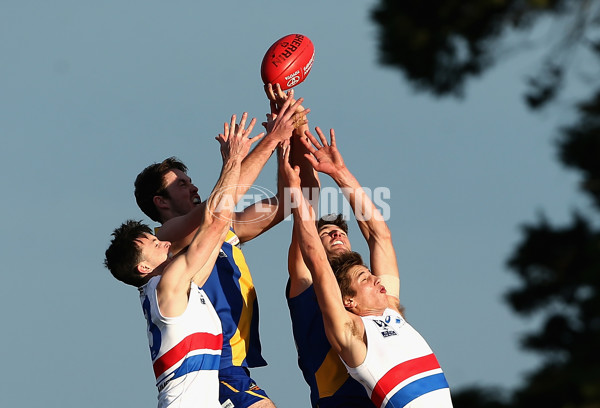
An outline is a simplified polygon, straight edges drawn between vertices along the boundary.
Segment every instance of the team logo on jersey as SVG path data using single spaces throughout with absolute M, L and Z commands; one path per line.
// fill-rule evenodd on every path
M 403 322 L 403 320 L 399 317 L 395 317 L 395 323 L 398 324 L 402 324 Z M 385 319 L 385 323 L 389 324 L 391 321 L 391 316 L 387 315 Z
M 241 244 L 238 236 L 234 234 L 232 234 L 228 239 L 227 237 L 226 242 L 231 245 L 236 247 L 239 249 L 241 248 Z
M 262 389 L 254 383 L 251 383 L 249 389 L 248 387 L 248 391 L 259 391 Z
M 392 336 L 397 335 L 397 332 L 390 327 L 387 322 L 383 320 L 373 319 L 372 321 L 377 325 L 380 331 L 380 333 L 384 338 Z

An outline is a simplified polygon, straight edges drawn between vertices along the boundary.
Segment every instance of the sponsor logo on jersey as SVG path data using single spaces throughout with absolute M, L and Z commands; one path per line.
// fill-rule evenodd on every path
M 403 321 L 400 317 L 396 317 L 395 319 L 395 323 L 398 324 L 402 324 L 403 322 Z M 386 316 L 385 321 L 385 322 L 389 324 L 391 320 L 391 316 Z
M 397 335 L 397 332 L 395 331 L 383 320 L 374 319 L 373 321 L 378 327 L 380 331 L 380 333 L 384 338 L 392 336 Z

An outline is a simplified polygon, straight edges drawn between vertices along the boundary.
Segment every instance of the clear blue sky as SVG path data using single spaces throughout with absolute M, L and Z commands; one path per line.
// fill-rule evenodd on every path
M 191 175 L 205 198 L 219 174 L 220 158 L 215 137 L 231 114 L 246 112 L 262 121 L 268 109 L 258 71 L 264 51 L 281 35 L 299 32 L 311 38 L 317 50 L 313 71 L 296 92 L 311 109 L 310 125 L 336 129 L 339 147 L 349 167 L 366 188 L 389 187 L 390 222 L 401 272 L 401 298 L 411 324 L 424 335 L 436 352 L 453 389 L 472 384 L 514 386 L 537 359 L 518 350 L 518 336 L 537 322 L 518 319 L 502 301 L 502 294 L 517 281 L 505 269 L 505 261 L 520 238 L 519 225 L 533 221 L 541 209 L 555 222 L 567 222 L 571 209 L 585 204 L 576 192 L 576 177 L 559 166 L 553 146 L 556 126 L 570 119 L 568 110 L 556 109 L 536 116 L 527 112 L 521 99 L 525 75 L 535 68 L 535 54 L 510 60 L 469 85 L 465 100 L 438 100 L 412 91 L 399 72 L 377 65 L 376 30 L 368 15 L 375 2 L 267 1 L 240 2 L 162 1 L 5 0 L 0 7 L 0 82 L 1 186 L 3 281 L 0 292 L 4 321 L 0 343 L 2 406 L 37 407 L 147 407 L 155 405 L 156 395 L 143 317 L 136 290 L 113 279 L 101 264 L 111 231 L 127 218 L 146 219 L 133 200 L 133 179 L 145 165 L 175 155 L 189 165 Z M 252 372 L 279 407 L 307 408 L 309 392 L 298 370 L 284 293 L 287 249 L 291 225 L 289 220 L 244 247 L 255 280 L 261 311 L 261 333 L 268 366 Z M 271 160 L 256 184 L 275 189 L 275 160 Z M 355 224 L 351 221 L 351 238 L 359 252 L 367 251 Z

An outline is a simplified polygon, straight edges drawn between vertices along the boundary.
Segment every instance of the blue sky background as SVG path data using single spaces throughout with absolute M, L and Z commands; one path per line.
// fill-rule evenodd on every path
M 391 225 L 401 273 L 401 299 L 410 322 L 423 334 L 437 354 L 453 389 L 473 384 L 513 387 L 540 360 L 517 349 L 519 336 L 539 322 L 517 318 L 502 301 L 502 295 L 517 282 L 504 265 L 520 237 L 519 225 L 534 221 L 542 210 L 555 223 L 567 222 L 573 209 L 589 205 L 576 192 L 576 175 L 559 166 L 553 145 L 557 127 L 573 119 L 566 103 L 536 115 L 527 112 L 521 99 L 525 77 L 536 68 L 538 53 L 532 51 L 506 61 L 468 86 L 465 100 L 440 100 L 413 92 L 400 73 L 377 64 L 377 29 L 368 16 L 375 3 L 355 0 L 340 2 L 223 1 L 219 2 L 142 0 L 93 2 L 69 0 L 5 0 L 0 3 L 0 155 L 3 223 L 2 256 L 4 263 L 0 302 L 5 317 L 0 342 L 2 406 L 149 407 L 157 402 L 143 317 L 136 290 L 114 280 L 101 264 L 111 231 L 128 217 L 150 221 L 138 210 L 133 197 L 133 179 L 144 166 L 174 155 L 186 162 L 203 198 L 210 192 L 220 170 L 220 157 L 215 137 L 231 114 L 246 112 L 262 121 L 268 109 L 259 74 L 261 58 L 270 44 L 287 33 L 302 33 L 311 38 L 316 48 L 315 64 L 306 82 L 295 88 L 310 109 L 310 125 L 336 129 L 339 147 L 347 164 L 364 186 L 390 188 Z M 298 370 L 285 297 L 286 259 L 291 223 L 287 221 L 244 247 L 257 289 L 261 311 L 261 332 L 267 367 L 252 371 L 254 376 L 279 407 L 300 408 L 309 405 L 308 389 Z M 256 185 L 275 190 L 275 161 L 272 157 Z M 367 249 L 353 220 L 350 234 L 355 250 L 365 253 Z M 536 32 L 544 40 L 544 27 Z

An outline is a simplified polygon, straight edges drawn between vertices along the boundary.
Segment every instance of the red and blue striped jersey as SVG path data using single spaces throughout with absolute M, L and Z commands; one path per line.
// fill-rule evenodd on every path
M 399 313 L 387 308 L 382 316 L 361 316 L 364 325 L 367 342 L 367 352 L 364 362 L 356 368 L 347 367 L 350 374 L 365 387 L 374 405 L 379 408 L 401 408 L 405 407 L 416 408 L 451 408 L 452 404 L 448 384 L 436 357 L 427 343 L 419 333 L 403 319 Z
M 219 385 L 218 376 L 220 357 L 223 340 L 220 321 L 210 301 L 202 289 L 192 282 L 186 310 L 178 317 L 166 317 L 161 314 L 157 299 L 156 288 L 161 277 L 155 276 L 139 289 L 142 308 L 147 321 L 148 336 L 153 367 L 159 394 L 159 408 L 172 406 L 183 407 L 220 407 L 218 396 Z

